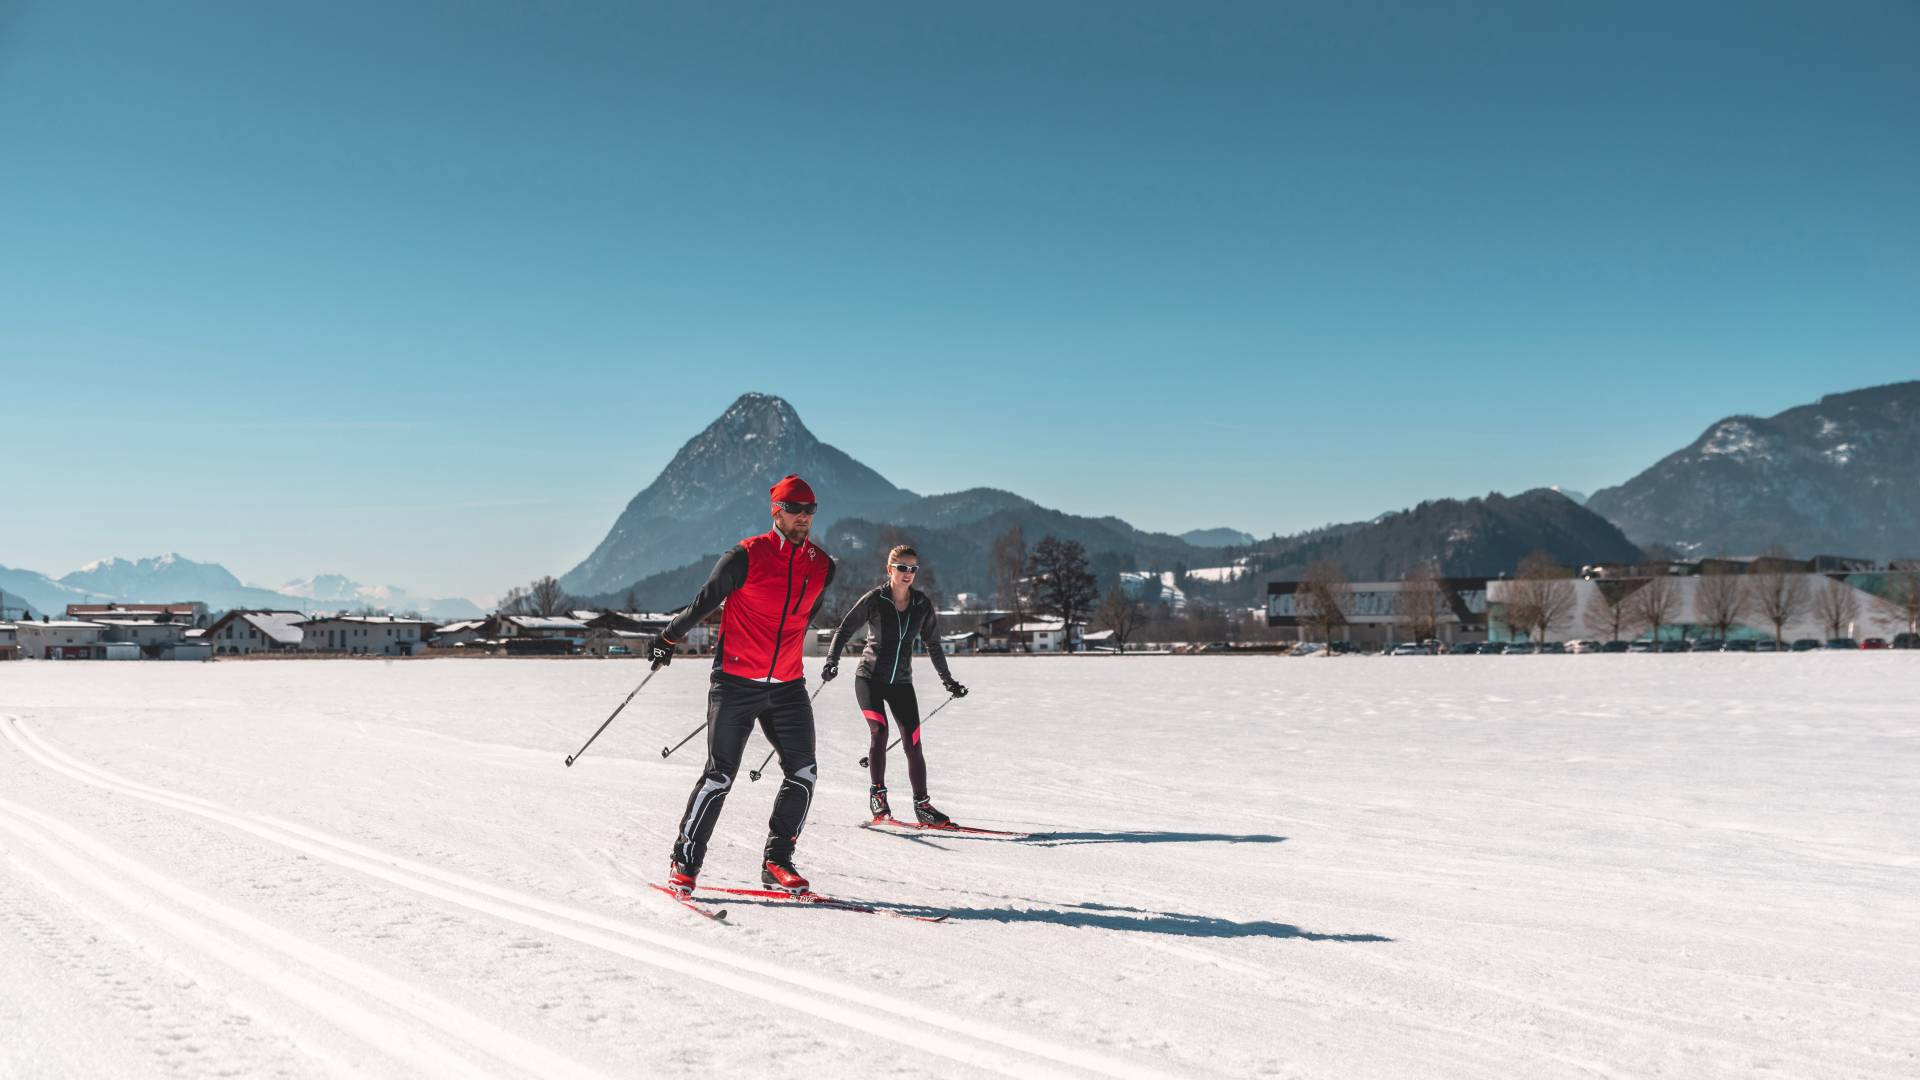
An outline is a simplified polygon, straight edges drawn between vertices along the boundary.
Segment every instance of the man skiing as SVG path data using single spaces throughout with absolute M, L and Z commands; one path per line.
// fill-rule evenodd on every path
M 793 866 L 793 850 L 809 809 L 817 773 L 813 717 L 801 664 L 804 638 L 834 576 L 835 562 L 808 539 L 816 506 L 815 495 L 804 480 L 789 474 L 770 489 L 772 530 L 741 541 L 720 559 L 693 601 L 649 644 L 648 655 L 655 668 L 668 664 L 686 633 L 725 601 L 708 697 L 707 759 L 688 801 L 673 848 L 667 888 L 684 897 L 694 889 L 708 843 L 756 720 L 777 752 L 784 778 L 773 807 L 761 871 L 761 882 L 798 894 L 810 884 Z

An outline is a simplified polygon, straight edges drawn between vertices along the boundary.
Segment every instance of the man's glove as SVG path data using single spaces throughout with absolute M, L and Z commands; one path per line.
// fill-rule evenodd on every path
M 942 678 L 943 686 L 950 695 L 956 698 L 967 696 L 968 692 L 967 688 L 949 675 Z
M 653 668 L 657 669 L 669 665 L 674 655 L 674 644 L 666 639 L 663 634 L 652 637 L 647 646 L 646 655 Z
M 836 657 L 829 659 L 822 668 L 820 673 L 820 677 L 823 683 L 831 681 L 837 676 L 839 659 Z

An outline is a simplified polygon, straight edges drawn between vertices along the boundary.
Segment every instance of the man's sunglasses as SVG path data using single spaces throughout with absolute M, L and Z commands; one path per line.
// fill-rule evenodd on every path
M 890 564 L 892 569 L 904 574 L 909 573 L 916 573 L 921 568 L 916 564 L 904 564 L 894 563 Z
M 817 503 L 811 502 L 799 502 L 777 501 L 776 505 L 788 513 L 799 515 L 813 515 L 817 508 Z

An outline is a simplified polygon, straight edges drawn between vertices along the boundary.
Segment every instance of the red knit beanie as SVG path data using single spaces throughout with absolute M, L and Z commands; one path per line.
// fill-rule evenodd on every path
M 771 499 L 776 502 L 813 503 L 817 501 L 811 488 L 805 481 L 795 475 L 788 475 L 770 488 Z

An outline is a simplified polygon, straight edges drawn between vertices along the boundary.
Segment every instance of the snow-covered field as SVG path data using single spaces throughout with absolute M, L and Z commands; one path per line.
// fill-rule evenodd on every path
M 934 799 L 962 822 L 1040 833 L 1022 841 L 864 831 L 864 730 L 844 679 L 819 698 L 822 777 L 798 861 L 822 891 L 952 917 L 941 925 L 774 902 L 732 903 L 729 923 L 706 922 L 644 886 L 661 876 L 675 820 L 699 767 L 697 742 L 665 762 L 659 753 L 702 719 L 704 665 L 683 660 L 657 677 L 573 769 L 561 764 L 644 673 L 637 662 L 505 661 L 3 664 L 0 675 L 0 1076 L 847 1076 L 1916 1077 L 1920 1058 L 1920 654 L 1483 658 L 959 658 L 955 672 L 976 690 L 926 727 Z M 741 777 L 720 824 L 704 879 L 749 884 L 776 783 Z M 905 804 L 905 768 L 896 756 L 891 785 Z

